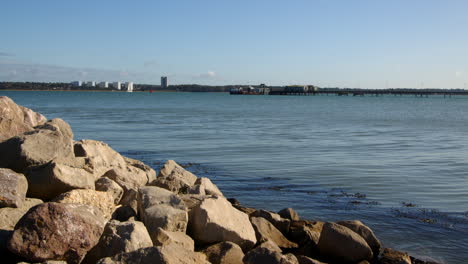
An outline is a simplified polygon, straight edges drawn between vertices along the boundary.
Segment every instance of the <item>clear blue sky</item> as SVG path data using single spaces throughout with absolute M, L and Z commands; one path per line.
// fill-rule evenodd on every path
M 341 0 L 267 1 L 259 0 L 217 1 L 211 0 L 187 1 L 183 0 L 171 1 L 83 1 L 16 0 L 0 2 L 0 81 L 29 81 L 116 80 L 158 84 L 161 75 L 168 75 L 170 83 L 229 84 L 253 84 L 264 83 L 273 85 L 296 84 L 313 84 L 324 86 L 374 88 L 397 87 L 463 87 L 468 81 L 468 0 L 393 0 L 389 1 L 363 0 Z

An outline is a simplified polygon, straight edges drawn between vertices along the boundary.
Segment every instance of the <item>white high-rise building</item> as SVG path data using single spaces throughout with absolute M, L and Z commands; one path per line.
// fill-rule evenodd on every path
M 127 91 L 128 92 L 133 92 L 133 82 L 128 82 L 125 84 Z
M 119 80 L 118 82 L 114 82 L 112 83 L 112 87 L 117 90 L 121 90 L 121 83 Z
M 82 85 L 82 81 L 74 81 L 70 83 L 72 84 L 70 85 L 77 87 L 81 87 Z
M 96 86 L 96 82 L 94 81 L 90 81 L 86 82 L 85 86 L 90 87 L 95 87 Z
M 109 87 L 109 83 L 106 81 L 98 83 L 98 85 L 97 86 L 101 88 L 108 88 Z

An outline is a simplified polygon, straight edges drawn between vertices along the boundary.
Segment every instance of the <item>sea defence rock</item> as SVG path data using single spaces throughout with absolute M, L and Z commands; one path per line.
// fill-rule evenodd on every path
M 34 262 L 39 262 L 49 260 L 65 260 L 69 263 L 80 263 L 86 252 L 97 244 L 104 228 L 105 220 L 101 212 L 95 208 L 85 205 L 73 204 L 43 203 L 32 208 L 23 216 L 17 224 L 11 238 L 8 243 L 8 249 L 12 252 L 24 258 Z
M 139 249 L 153 246 L 153 244 L 146 228 L 142 222 L 135 221 L 127 222 L 121 222 L 113 220 L 113 221 L 108 222 L 100 239 L 97 245 L 89 251 L 82 263 L 94 264 L 101 258 L 111 257 L 115 255 L 127 252 L 131 252 Z
M 374 255 L 375 256 L 379 255 L 379 252 L 381 248 L 381 244 L 371 229 L 358 220 L 352 220 L 348 221 L 341 221 L 336 223 L 343 226 L 344 226 L 352 230 L 356 233 L 360 235 L 367 243 L 372 250 Z
M 23 174 L 17 173 L 9 169 L 0 168 L 0 207 L 21 207 L 26 197 L 28 185 L 26 178 Z
M 210 179 L 205 177 L 200 177 L 202 178 L 198 178 L 195 183 L 195 186 L 199 186 L 199 188 L 203 190 L 203 194 L 217 196 L 223 196 L 222 192 L 220 191 L 216 185 L 212 183 Z
M 196 180 L 197 182 L 197 177 L 190 172 L 186 170 L 174 161 L 172 160 L 168 160 L 161 169 L 156 179 L 152 184 L 153 185 L 169 190 L 175 193 L 187 193 L 190 188 L 195 185 Z
M 384 264 L 410 264 L 412 263 L 411 259 L 407 253 L 402 252 L 388 248 L 385 248 L 382 253 L 379 257 L 379 263 Z
M 153 245 L 156 246 L 163 246 L 168 245 L 173 243 L 185 248 L 193 251 L 195 250 L 194 243 L 193 239 L 185 233 L 181 232 L 175 232 L 167 231 L 159 227 L 158 227 L 155 233 L 155 235 L 153 235 Z
M 14 230 L 14 228 L 16 224 L 30 208 L 39 204 L 43 203 L 43 201 L 39 199 L 26 198 L 24 202 L 22 203 L 21 207 L 16 208 L 8 207 L 0 208 L 0 230 Z
M 98 191 L 106 192 L 110 194 L 113 198 L 114 200 L 114 204 L 119 204 L 124 192 L 123 188 L 114 181 L 106 177 L 100 177 L 95 183 L 95 189 Z
M 371 260 L 373 256 L 372 250 L 361 236 L 348 228 L 334 223 L 325 223 L 323 226 L 319 241 L 317 246 L 322 255 L 327 258 L 344 263 L 356 263 L 363 260 Z
M 208 260 L 213 264 L 243 264 L 242 260 L 244 256 L 242 249 L 236 244 L 232 242 L 221 242 L 208 247 L 202 251 L 207 257 Z
M 298 255 L 297 258 L 299 264 L 326 264 L 324 263 L 309 257 L 301 255 Z
M 253 249 L 246 253 L 243 259 L 243 264 L 260 264 L 264 263 L 277 264 L 298 264 L 298 262 L 294 255 L 286 255 L 288 256 L 282 254 L 280 248 L 270 241 L 264 242 L 254 249 Z
M 282 218 L 291 220 L 292 221 L 296 221 L 300 220 L 300 218 L 298 214 L 294 209 L 290 208 L 287 208 L 280 210 L 278 213 Z
M 89 159 L 93 165 L 93 171 L 97 178 L 101 177 L 106 172 L 111 169 L 123 169 L 126 167 L 126 163 L 123 157 L 119 153 L 112 149 L 109 145 L 105 143 L 100 141 L 90 140 L 82 140 L 74 142 L 74 153 L 76 157 L 83 157 Z
M 55 159 L 60 159 L 73 158 L 73 134 L 69 125 L 61 119 L 56 118 L 48 121 L 44 124 L 36 127 L 34 130 L 11 138 L 0 143 L 0 167 L 12 169 L 17 172 L 25 172 L 30 166 L 38 166 L 46 164 Z
M 34 129 L 34 127 L 45 123 L 46 119 L 43 115 L 39 114 L 28 108 L 21 106 L 17 105 L 14 101 L 9 98 L 5 96 L 0 96 L 0 142 L 10 138 L 32 130 Z
M 204 200 L 190 211 L 189 232 L 194 240 L 199 244 L 211 244 L 226 241 L 230 241 L 235 243 L 245 250 L 253 247 L 257 241 L 256 239 L 255 232 L 246 214 L 232 207 L 231 203 L 223 197 L 213 197 Z
M 77 189 L 61 194 L 52 201 L 59 203 L 67 203 L 82 204 L 92 206 L 100 210 L 102 213 L 105 219 L 110 219 L 112 214 L 115 210 L 114 197 L 109 193 L 86 189 Z
M 295 248 L 299 246 L 297 244 L 290 241 L 277 229 L 267 220 L 261 217 L 251 217 L 250 220 L 253 226 L 256 233 L 256 237 L 258 242 L 264 242 L 268 240 L 276 244 L 281 248 Z
M 274 226 L 284 234 L 288 234 L 290 225 L 290 220 L 282 218 L 281 217 L 280 215 L 275 213 L 264 210 L 255 210 L 257 211 L 251 213 L 250 216 L 253 217 L 260 217 L 264 218 L 274 225 Z
M 165 189 L 153 186 L 139 188 L 138 199 L 138 208 L 141 219 L 147 228 L 154 242 L 156 239 L 158 227 L 168 231 L 181 232 L 186 232 L 188 219 L 188 215 L 186 207 L 183 201 L 175 194 Z

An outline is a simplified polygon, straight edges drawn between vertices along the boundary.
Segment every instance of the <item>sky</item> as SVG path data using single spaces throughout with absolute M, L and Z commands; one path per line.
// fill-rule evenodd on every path
M 198 84 L 215 85 L 264 83 L 270 85 L 309 84 L 325 87 L 384 88 L 412 87 L 417 88 L 468 88 L 468 0 L 395 0 L 387 1 L 365 0 L 294 0 L 288 1 L 238 0 L 234 1 L 194 0 L 161 1 L 91 0 L 70 1 L 56 0 L 16 0 L 0 2 L 0 81 L 70 82 L 75 80 L 90 81 L 132 81 L 136 83 L 159 84 L 161 75 L 168 76 L 169 84 Z

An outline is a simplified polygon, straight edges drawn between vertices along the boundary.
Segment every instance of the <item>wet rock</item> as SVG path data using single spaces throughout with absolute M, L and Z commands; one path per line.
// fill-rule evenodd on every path
M 344 226 L 352 230 L 356 233 L 360 235 L 365 240 L 372 250 L 375 257 L 376 256 L 378 255 L 381 248 L 381 244 L 371 229 L 365 225 L 360 221 L 356 220 L 352 220 L 350 221 L 343 221 L 337 222 L 337 224 Z
M 190 172 L 186 170 L 174 161 L 172 160 L 168 160 L 161 169 L 155 181 L 151 184 L 171 191 L 175 193 L 188 193 L 188 191 L 193 185 L 194 187 L 197 177 Z
M 26 197 L 26 193 L 28 188 L 26 177 L 22 174 L 17 173 L 9 169 L 4 168 L 0 168 L 0 207 L 21 207 Z
M 243 264 L 242 260 L 244 256 L 242 249 L 236 244 L 232 242 L 220 242 L 209 247 L 203 250 L 203 252 L 207 257 L 208 260 L 213 264 Z
M 325 223 L 323 227 L 318 245 L 317 245 L 320 252 L 324 257 L 338 261 L 349 263 L 356 263 L 363 260 L 368 260 L 372 259 L 373 255 L 372 251 L 365 240 L 359 235 L 347 227 L 332 223 Z
M 382 253 L 379 257 L 379 263 L 382 264 L 410 264 L 412 263 L 410 258 L 408 254 L 406 253 L 395 250 L 389 248 L 385 248 Z
M 250 220 L 255 231 L 256 235 L 257 241 L 262 242 L 269 240 L 277 245 L 281 248 L 295 248 L 299 245 L 290 241 L 277 229 L 267 220 L 261 217 L 251 217 Z
M 114 199 L 114 204 L 119 204 L 120 201 L 123 195 L 124 190 L 123 190 L 121 186 L 119 185 L 114 181 L 106 177 L 100 177 L 95 183 L 95 189 L 98 191 L 107 192 L 111 194 Z
M 118 254 L 126 252 L 131 252 L 139 249 L 153 246 L 153 244 L 146 228 L 142 222 L 135 221 L 127 222 L 121 222 L 113 220 L 107 224 L 101 237 L 97 245 L 89 251 L 84 260 L 83 263 L 96 263 L 100 258 L 111 257 Z
M 24 133 L 33 130 L 35 126 L 41 125 L 46 122 L 46 118 L 42 114 L 37 113 L 30 109 L 22 106 L 17 105 L 13 100 L 5 96 L 0 96 L 0 142 L 10 138 Z
M 42 125 L 36 127 L 35 130 L 13 137 L 0 143 L 0 167 L 9 168 L 17 172 L 25 172 L 27 168 L 34 166 L 38 166 L 46 164 L 55 159 L 59 159 L 73 158 L 73 150 L 72 146 L 73 134 L 69 125 L 64 121 L 60 119 L 53 119 Z
M 182 232 L 186 233 L 188 219 L 188 215 L 186 207 L 183 201 L 175 194 L 165 189 L 152 186 L 139 188 L 138 201 L 138 206 L 141 219 L 149 231 L 151 238 L 155 240 L 156 233 L 158 226 L 167 231 Z
M 194 243 L 193 239 L 184 233 L 182 232 L 173 232 L 164 230 L 161 228 L 159 226 L 153 236 L 153 245 L 156 246 L 164 246 L 173 243 L 190 250 L 194 251 Z
M 264 218 L 274 225 L 274 226 L 284 234 L 288 234 L 290 225 L 290 220 L 282 218 L 279 214 L 274 213 L 264 210 L 257 210 L 249 215 L 252 217 L 260 217 Z
M 297 257 L 298 263 L 301 264 L 326 264 L 324 263 L 309 257 L 301 255 L 300 255 L 298 256 Z
M 220 191 L 216 185 L 212 183 L 210 179 L 205 177 L 201 177 L 196 180 L 195 185 L 197 185 L 203 188 L 206 195 L 221 196 L 223 196 L 222 192 Z
M 34 206 L 42 203 L 42 200 L 29 198 L 26 198 L 21 207 L 15 208 L 8 207 L 2 208 L 0 208 L 0 230 L 13 230 L 16 224 L 27 211 Z
M 287 208 L 280 210 L 278 213 L 282 218 L 291 220 L 292 221 L 296 221 L 300 220 L 300 218 L 297 212 L 291 208 Z
M 106 219 L 110 219 L 112 214 L 115 210 L 114 199 L 110 193 L 92 190 L 86 189 L 78 189 L 74 190 L 61 194 L 52 201 L 59 203 L 66 203 L 83 204 L 96 207 L 101 211 Z
M 194 207 L 190 212 L 190 234 L 195 241 L 200 244 L 211 244 L 226 241 L 234 242 L 244 249 L 250 249 L 256 242 L 255 232 L 251 224 L 247 215 L 234 208 L 224 197 L 214 197 L 203 200 L 199 205 Z
M 37 262 L 49 260 L 65 260 L 69 263 L 80 263 L 86 252 L 97 244 L 104 228 L 105 220 L 100 210 L 94 208 L 90 206 L 77 204 L 43 203 L 32 208 L 23 216 L 17 224 L 11 238 L 8 243 L 8 247 L 10 251 L 22 257 L 31 261 Z

